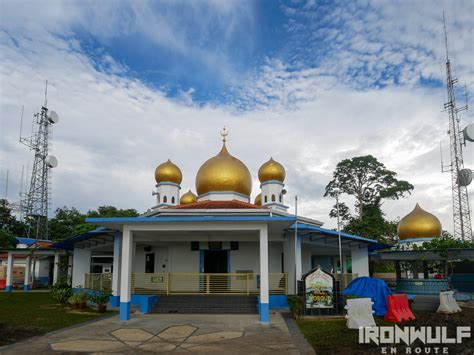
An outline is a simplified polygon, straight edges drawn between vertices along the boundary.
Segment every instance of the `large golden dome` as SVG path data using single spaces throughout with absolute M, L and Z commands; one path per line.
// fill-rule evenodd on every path
M 262 194 L 260 193 L 255 197 L 254 204 L 260 206 L 262 205 Z
M 219 191 L 237 192 L 246 195 L 250 195 L 252 187 L 252 181 L 250 173 L 246 165 L 236 158 L 229 154 L 224 140 L 223 147 L 219 153 L 205 162 L 200 168 L 196 177 L 196 189 L 199 196 L 208 192 Z
M 430 213 L 422 209 L 418 203 L 417 203 L 413 211 L 400 220 L 398 227 L 398 235 L 400 240 L 424 238 L 432 238 L 440 236 L 442 231 L 442 227 L 438 218 Z
M 272 180 L 276 180 L 282 182 L 284 181 L 286 174 L 284 167 L 278 162 L 270 158 L 270 160 L 263 164 L 260 168 L 258 172 L 258 176 L 261 183 Z
M 190 189 L 188 192 L 181 196 L 180 201 L 180 205 L 187 205 L 193 203 L 197 201 L 197 197 Z
M 169 182 L 175 183 L 179 185 L 182 181 L 182 173 L 178 166 L 177 166 L 168 159 L 168 161 L 159 165 L 155 171 L 155 179 L 157 183 Z

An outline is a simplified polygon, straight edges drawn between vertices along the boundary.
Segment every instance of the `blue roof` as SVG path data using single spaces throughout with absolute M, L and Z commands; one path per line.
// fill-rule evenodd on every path
M 91 231 L 74 236 L 64 240 L 57 242 L 51 246 L 54 248 L 66 250 L 71 250 L 74 248 L 74 244 L 78 242 L 86 240 L 98 235 L 101 235 L 114 233 L 114 231 L 104 227 L 99 227 Z
M 343 232 L 340 232 L 341 238 L 353 240 L 363 242 L 370 244 L 369 247 L 369 252 L 377 249 L 384 249 L 392 246 L 384 244 L 375 240 Z M 302 223 L 297 223 L 297 229 L 317 233 L 322 235 L 338 237 L 338 231 L 336 231 L 324 228 L 318 226 L 310 225 Z M 294 223 L 291 227 L 291 230 L 295 228 Z
M 46 242 L 53 242 L 50 240 L 40 240 L 31 238 L 23 237 L 16 237 L 16 239 L 17 243 L 21 244 L 25 244 L 25 245 L 29 246 L 39 241 Z

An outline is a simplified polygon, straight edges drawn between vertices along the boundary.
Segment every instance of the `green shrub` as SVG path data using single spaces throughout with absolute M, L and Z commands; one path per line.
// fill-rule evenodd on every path
M 295 319 L 299 318 L 299 317 L 302 313 L 304 309 L 304 299 L 302 296 L 298 295 L 291 295 L 287 297 L 287 301 L 289 306 L 290 311 Z
M 90 300 L 98 305 L 100 305 L 107 304 L 109 301 L 112 295 L 113 294 L 109 291 L 93 291 L 90 296 Z
M 51 290 L 51 295 L 53 299 L 59 303 L 63 304 L 67 303 L 72 294 L 72 289 L 70 288 L 62 288 L 53 286 Z
M 73 293 L 72 289 L 70 285 L 69 279 L 67 277 L 65 278 L 61 278 L 56 284 L 51 287 L 51 295 L 53 299 L 59 303 L 64 304 L 66 304 L 69 300 Z

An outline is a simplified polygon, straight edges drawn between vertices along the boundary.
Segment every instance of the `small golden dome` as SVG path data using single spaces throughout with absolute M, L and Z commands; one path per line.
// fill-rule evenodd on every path
M 258 172 L 258 176 L 261 183 L 272 180 L 276 180 L 282 182 L 285 180 L 286 173 L 284 167 L 278 162 L 270 158 L 270 160 L 263 164 L 260 168 Z
M 168 161 L 159 165 L 155 171 L 155 179 L 157 183 L 167 182 L 171 182 L 175 183 L 179 185 L 182 181 L 182 173 L 178 166 L 177 166 L 168 159 Z
M 188 192 L 181 196 L 180 201 L 180 205 L 187 205 L 193 203 L 197 201 L 197 197 L 190 189 Z
M 200 195 L 214 191 L 222 191 L 237 192 L 246 195 L 250 195 L 252 187 L 252 181 L 250 173 L 245 164 L 238 159 L 229 154 L 224 140 L 223 147 L 219 153 L 205 162 L 200 168 L 196 177 L 196 188 L 198 195 Z
M 261 206 L 262 204 L 262 196 L 260 192 L 255 198 L 254 203 L 256 205 Z
M 430 213 L 422 209 L 418 203 L 417 203 L 413 211 L 401 219 L 398 225 L 398 235 L 400 240 L 423 238 L 432 238 L 440 236 L 442 231 L 442 227 L 438 218 Z

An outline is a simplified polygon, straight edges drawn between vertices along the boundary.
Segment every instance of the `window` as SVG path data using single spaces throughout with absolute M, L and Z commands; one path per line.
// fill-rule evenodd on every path
M 282 200 L 282 195 L 280 192 L 279 197 L 279 201 L 281 204 Z
M 158 192 L 157 196 L 157 200 L 159 204 L 160 202 L 160 195 Z
M 163 199 L 163 203 L 167 203 L 167 196 L 164 196 Z
M 275 194 L 272 194 L 271 199 L 272 202 L 275 202 L 276 200 Z
M 264 198 L 264 202 L 267 203 L 268 202 L 268 198 L 266 195 Z
M 175 202 L 175 197 L 173 196 L 171 200 L 171 203 L 174 204 Z

